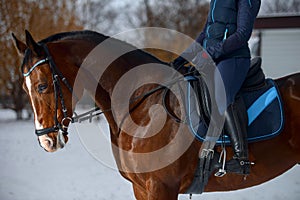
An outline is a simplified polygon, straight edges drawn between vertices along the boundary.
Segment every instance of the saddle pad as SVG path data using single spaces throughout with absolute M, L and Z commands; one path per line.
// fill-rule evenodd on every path
M 248 138 L 248 142 L 255 142 L 263 140 L 270 139 L 278 135 L 282 131 L 284 122 L 284 117 L 283 112 L 282 103 L 277 87 L 272 79 L 266 79 L 265 86 L 257 90 L 247 91 L 241 91 L 241 94 L 244 99 L 247 110 L 248 118 L 248 130 L 247 134 Z M 191 132 L 193 133 L 198 140 L 203 141 L 206 135 L 200 135 L 197 130 L 197 126 L 199 123 L 200 115 L 196 116 L 194 111 L 190 108 L 195 108 L 195 102 L 194 97 L 187 97 L 187 109 L 188 117 L 190 122 L 189 124 Z M 217 141 L 216 145 L 220 145 L 223 143 L 230 144 L 229 137 L 225 135 Z M 195 124 L 195 120 L 198 120 L 197 125 Z M 188 91 L 190 87 L 188 83 Z M 203 133 L 203 131 L 199 131 L 199 132 Z

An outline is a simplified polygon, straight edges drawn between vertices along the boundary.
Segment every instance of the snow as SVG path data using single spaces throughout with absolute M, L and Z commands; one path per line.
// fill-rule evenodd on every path
M 55 153 L 46 153 L 38 144 L 34 131 L 33 120 L 27 121 L 14 121 L 14 112 L 7 110 L 0 110 L 0 200 L 51 200 L 55 199 L 72 200 L 96 200 L 135 199 L 132 191 L 131 184 L 122 177 L 113 167 L 109 167 L 98 160 L 97 156 L 93 155 L 93 151 L 86 147 L 78 126 L 74 125 L 70 126 L 69 141 L 65 148 Z M 222 200 L 236 199 L 243 200 L 257 199 L 264 200 L 296 200 L 300 199 L 300 167 L 296 166 L 286 173 L 275 179 L 264 184 L 247 189 L 232 192 L 220 193 L 207 193 L 200 195 L 193 195 L 193 199 L 198 200 Z M 180 195 L 179 200 L 188 199 L 188 195 Z M 94 127 L 90 125 L 85 125 L 88 127 Z

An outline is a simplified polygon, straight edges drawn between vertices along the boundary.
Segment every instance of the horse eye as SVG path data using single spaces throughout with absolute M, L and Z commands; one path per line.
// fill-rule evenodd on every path
M 40 93 L 42 93 L 47 89 L 48 85 L 49 84 L 43 83 L 45 84 L 39 84 L 37 88 L 37 91 Z

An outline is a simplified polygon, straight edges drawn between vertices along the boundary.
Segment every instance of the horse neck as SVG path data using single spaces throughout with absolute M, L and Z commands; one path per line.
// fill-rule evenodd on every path
M 97 88 L 95 95 L 95 101 L 97 104 L 105 113 L 106 118 L 114 135 L 118 136 L 119 132 L 119 128 L 113 114 L 118 114 L 119 112 L 118 108 L 112 106 L 112 96 L 115 91 L 115 87 L 123 76 L 132 69 L 143 64 L 152 63 L 163 63 L 153 56 L 149 54 L 137 49 L 127 44 L 117 40 L 113 40 L 110 44 L 111 46 L 104 48 L 105 52 L 98 53 L 95 57 L 100 62 L 96 62 L 96 68 L 94 72 L 92 71 L 93 75 L 96 74 L 101 74 L 101 77 L 97 77 L 94 79 L 99 80 Z M 107 66 L 100 66 L 104 59 L 111 56 L 113 58 L 115 58 L 112 63 Z M 130 83 L 126 84 L 125 83 L 126 87 L 131 87 L 135 85 L 135 81 L 138 81 L 139 79 L 143 79 L 143 77 L 134 77 L 134 79 L 130 79 Z M 116 51 L 121 48 L 123 50 L 131 49 L 131 51 L 121 56 L 115 54 L 120 52 Z M 121 97 L 116 104 L 120 105 L 121 104 L 130 104 L 129 99 L 121 100 Z M 139 93 L 145 93 L 150 87 L 143 87 L 139 89 Z M 95 61 L 94 59 L 91 60 Z M 94 56 L 91 57 L 94 58 Z
M 119 129 L 114 119 L 114 118 L 111 107 L 111 99 L 109 93 L 99 84 L 100 83 L 90 76 L 87 76 L 91 78 L 89 78 L 84 80 L 85 85 L 85 89 L 89 92 L 90 96 L 94 99 L 95 104 L 104 112 L 105 117 L 110 127 L 110 128 L 112 135 L 116 136 L 117 137 L 119 130 Z M 97 85 L 96 89 L 95 86 L 95 85 Z
M 101 60 L 103 57 L 97 55 L 93 55 L 95 48 L 97 48 L 97 44 L 91 42 L 87 49 L 88 54 L 84 54 L 80 55 L 81 60 L 81 64 L 76 76 L 80 85 L 85 89 L 86 89 L 95 103 L 104 113 L 106 120 L 107 120 L 113 135 L 118 135 L 119 130 L 114 119 L 111 109 L 111 99 L 108 91 L 101 85 L 99 80 L 103 73 L 104 69 L 101 65 Z M 91 66 L 90 61 L 94 62 Z
M 99 44 L 96 48 L 95 55 L 91 57 L 93 62 L 99 63 L 99 65 L 94 73 L 102 74 L 100 81 L 101 86 L 107 91 L 108 91 L 110 96 L 112 95 L 112 92 L 116 84 L 120 79 L 122 77 L 133 68 L 140 66 L 144 64 L 153 63 L 163 63 L 155 57 L 150 54 L 143 51 L 131 45 L 117 39 L 111 38 L 105 40 Z M 142 77 L 134 77 L 134 79 L 139 78 L 144 78 Z
M 105 40 L 97 44 L 93 43 L 78 41 L 79 43 L 74 42 L 75 46 L 79 47 L 79 54 L 72 57 L 80 57 L 80 68 L 76 76 L 76 80 L 79 76 L 80 82 L 86 90 L 88 90 L 91 96 L 102 111 L 104 111 L 105 116 L 110 126 L 112 134 L 117 136 L 119 132 L 119 129 L 112 113 L 114 108 L 111 108 L 111 99 L 114 88 L 122 76 L 135 67 L 143 64 L 152 63 L 163 63 L 155 57 L 119 40 L 113 39 Z M 134 77 L 141 79 L 144 77 Z M 85 50 L 85 54 L 81 52 Z M 130 103 L 128 102 L 120 102 L 123 103 Z M 146 90 L 142 88 L 141 91 Z M 134 83 L 130 84 L 134 86 Z

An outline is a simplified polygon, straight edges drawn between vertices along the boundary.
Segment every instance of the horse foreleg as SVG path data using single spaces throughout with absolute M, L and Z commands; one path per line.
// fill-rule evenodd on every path
M 153 179 L 155 178 L 151 178 L 147 180 L 146 183 L 145 187 L 142 187 L 138 185 L 134 185 L 133 187 L 134 189 L 134 193 L 137 200 L 177 200 L 178 196 L 178 187 L 174 188 L 174 186 L 170 187 L 163 183 L 159 180 Z

